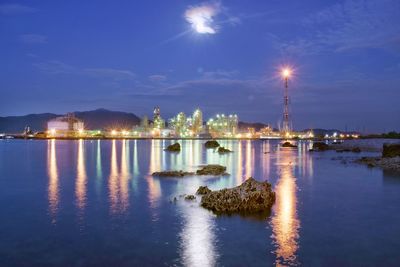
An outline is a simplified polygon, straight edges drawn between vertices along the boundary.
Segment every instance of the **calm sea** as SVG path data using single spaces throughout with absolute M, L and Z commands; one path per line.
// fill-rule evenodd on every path
M 0 266 L 272 266 L 276 265 L 331 266 L 400 266 L 400 176 L 352 163 L 343 163 L 341 158 L 350 159 L 365 155 L 379 155 L 375 152 L 358 154 L 329 152 L 309 153 L 311 142 L 300 142 L 298 149 L 281 148 L 278 141 L 221 141 L 222 145 L 233 150 L 231 154 L 219 155 L 216 151 L 204 148 L 203 141 L 195 140 L 180 141 L 183 150 L 176 154 L 162 151 L 173 141 L 160 140 L 68 141 L 0 140 Z M 271 182 L 277 194 L 277 200 L 269 214 L 249 217 L 233 216 L 217 216 L 199 206 L 200 198 L 191 203 L 178 196 L 184 194 L 193 194 L 201 184 L 214 189 L 237 186 L 251 176 L 258 180 Z M 150 175 L 153 171 L 168 170 L 195 170 L 201 165 L 212 163 L 225 165 L 230 176 L 214 177 L 157 178 Z M 175 197 L 179 198 L 177 202 L 170 201 Z

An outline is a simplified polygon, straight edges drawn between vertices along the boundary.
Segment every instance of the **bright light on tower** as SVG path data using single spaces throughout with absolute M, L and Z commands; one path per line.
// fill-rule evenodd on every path
M 282 75 L 285 79 L 286 78 L 290 77 L 291 73 L 291 70 L 288 68 L 284 68 L 282 71 Z

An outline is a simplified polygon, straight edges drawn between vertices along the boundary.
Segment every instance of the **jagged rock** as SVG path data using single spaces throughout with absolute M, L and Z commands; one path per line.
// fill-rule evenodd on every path
M 209 193 L 212 192 L 207 186 L 200 186 L 197 191 L 196 194 L 200 195 L 204 195 Z
M 193 172 L 185 172 L 181 170 L 177 171 L 173 171 L 167 170 L 169 171 L 164 171 L 156 172 L 152 173 L 153 176 L 166 177 L 182 177 L 191 175 L 195 175 L 194 174 Z
M 207 142 L 206 140 L 205 147 L 208 148 L 216 148 L 220 146 L 220 144 L 215 140 L 208 140 Z
M 383 144 L 383 146 L 382 157 L 386 158 L 397 157 L 395 156 L 400 156 L 400 143 L 396 144 Z
M 312 151 L 325 151 L 330 149 L 329 145 L 325 144 L 327 143 L 321 142 L 315 142 L 313 145 Z
M 232 151 L 226 148 L 220 146 L 218 149 L 218 153 L 224 154 L 222 153 L 228 153 L 232 152 Z
M 251 177 L 240 185 L 236 187 L 228 189 L 224 189 L 216 191 L 212 191 L 206 194 L 202 197 L 201 204 L 203 207 L 218 213 L 252 213 L 264 211 L 270 209 L 275 201 L 275 194 L 272 190 L 271 184 L 267 182 L 259 182 Z
M 298 148 L 297 147 L 297 145 L 294 145 L 289 142 L 284 142 L 282 145 L 282 147 Z
M 197 198 L 193 195 L 186 195 L 184 199 L 190 201 L 194 200 Z
M 209 164 L 211 165 L 207 165 L 200 169 L 196 171 L 196 174 L 199 175 L 227 175 L 226 171 L 226 167 L 225 166 L 217 165 Z
M 365 164 L 369 167 L 379 167 L 385 170 L 400 172 L 400 156 L 396 157 L 390 157 L 386 158 L 380 157 L 363 157 L 359 159 L 358 158 L 355 162 L 363 164 Z
M 180 144 L 179 143 L 175 143 L 173 144 L 168 146 L 165 150 L 165 151 L 174 152 L 180 152 L 181 148 Z

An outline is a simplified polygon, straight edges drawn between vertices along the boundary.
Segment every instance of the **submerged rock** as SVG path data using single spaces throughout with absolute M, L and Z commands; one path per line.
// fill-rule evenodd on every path
M 382 157 L 386 158 L 397 157 L 395 156 L 400 156 L 400 143 L 396 144 L 383 144 L 383 146 Z
M 226 171 L 226 167 L 225 166 L 210 164 L 211 165 L 207 165 L 196 171 L 196 174 L 199 175 L 227 175 Z
M 222 153 L 228 153 L 232 152 L 232 151 L 226 148 L 220 146 L 218 149 L 218 153 L 224 154 Z
M 316 142 L 313 144 L 312 151 L 325 151 L 330 149 L 329 145 L 325 144 L 327 143 L 321 142 Z
M 165 151 L 174 152 L 180 152 L 181 148 L 180 144 L 179 143 L 175 143 L 173 144 L 168 146 L 165 150 Z
M 182 177 L 190 175 L 194 175 L 194 173 L 192 172 L 185 172 L 181 170 L 177 171 L 173 171 L 169 170 L 168 171 L 164 171 L 156 172 L 152 173 L 153 176 L 166 177 Z
M 205 144 L 204 144 L 206 148 L 216 148 L 220 146 L 220 144 L 215 140 L 208 140 L 208 142 L 207 140 Z
M 356 153 L 360 153 L 361 151 L 362 150 L 358 147 L 355 147 L 351 149 L 351 152 Z
M 294 145 L 289 142 L 284 142 L 282 145 L 282 147 L 298 148 L 297 147 L 297 145 Z
M 184 199 L 190 201 L 194 200 L 197 198 L 193 195 L 186 195 Z
M 364 164 L 371 168 L 375 167 L 379 167 L 385 170 L 395 171 L 396 172 L 400 172 L 400 156 L 396 157 L 390 157 L 386 158 L 376 157 L 362 157 L 361 159 L 357 159 L 355 162 L 359 163 Z
M 200 186 L 197 191 L 196 194 L 200 195 L 204 195 L 209 193 L 212 192 L 207 186 Z
M 200 169 L 195 172 L 197 173 L 191 172 L 187 172 L 180 170 L 170 170 L 155 172 L 152 173 L 153 176 L 166 177 L 180 177 L 196 175 L 229 175 L 226 171 L 226 167 L 220 165 L 216 165 L 210 164 L 211 165 L 206 165 L 204 166 Z
M 216 191 L 212 191 L 207 193 L 202 197 L 201 204 L 203 207 L 218 213 L 252 213 L 264 211 L 270 209 L 275 201 L 275 194 L 272 190 L 271 184 L 267 182 L 259 182 L 251 177 L 240 185 L 236 187 L 228 189 L 224 189 Z

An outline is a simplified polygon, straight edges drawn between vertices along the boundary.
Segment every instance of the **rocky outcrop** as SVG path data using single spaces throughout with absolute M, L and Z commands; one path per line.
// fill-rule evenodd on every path
M 165 150 L 165 151 L 174 152 L 180 152 L 181 148 L 180 144 L 179 143 L 175 143 L 173 144 L 168 146 Z
M 177 171 L 169 170 L 165 171 L 156 172 L 152 173 L 153 176 L 166 177 L 182 177 L 191 175 L 195 175 L 194 174 L 193 172 L 185 172 L 181 170 Z
M 226 148 L 220 146 L 218 149 L 218 153 L 222 154 L 227 153 L 233 152 L 232 151 Z
M 356 162 L 363 164 L 365 164 L 369 167 L 373 168 L 374 167 L 379 167 L 385 170 L 400 172 L 400 156 L 396 157 L 386 157 L 388 158 L 380 157 L 362 157 L 361 159 L 357 159 Z
M 200 195 L 204 195 L 209 193 L 212 191 L 206 186 L 200 186 L 197 191 L 196 194 Z
M 196 171 L 196 174 L 199 175 L 228 175 L 226 172 L 226 168 L 225 166 L 217 165 L 209 164 L 211 165 L 207 165 Z
M 327 143 L 321 142 L 316 142 L 313 144 L 312 151 L 325 151 L 330 149 L 329 145 L 325 144 Z
M 224 189 L 216 191 L 209 191 L 204 188 L 200 191 L 208 192 L 203 195 L 201 202 L 201 206 L 217 213 L 252 213 L 261 212 L 270 209 L 275 201 L 275 194 L 272 190 L 271 184 L 267 182 L 259 182 L 251 177 L 242 184 L 236 187 L 228 189 Z
M 400 156 L 400 143 L 396 144 L 384 144 L 383 146 L 382 157 L 384 158 L 388 158 Z
M 282 145 L 282 147 L 297 148 L 297 145 L 294 145 L 289 142 L 284 142 Z
M 216 148 L 220 146 L 220 144 L 215 140 L 209 140 L 204 144 L 205 146 L 205 148 Z
M 216 165 L 210 164 L 211 165 L 206 165 L 201 168 L 194 173 L 195 172 L 187 172 L 180 170 L 170 170 L 155 172 L 152 173 L 153 176 L 164 177 L 180 177 L 196 175 L 211 175 L 215 176 L 222 175 L 229 175 L 226 171 L 226 167 L 220 165 Z

